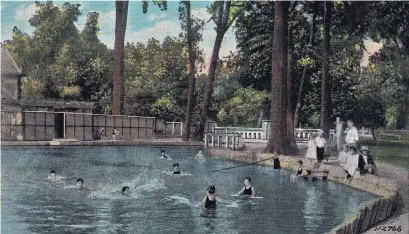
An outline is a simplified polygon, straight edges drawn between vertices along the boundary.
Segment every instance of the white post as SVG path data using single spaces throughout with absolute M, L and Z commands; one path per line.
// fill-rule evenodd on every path
M 172 137 L 174 137 L 175 124 L 176 123 L 172 122 Z
M 220 148 L 220 144 L 221 136 L 219 135 L 217 136 L 218 140 L 218 148 Z
M 180 132 L 180 136 L 183 137 L 183 123 L 181 123 Z M 187 132 L 187 134 L 188 134 L 188 133 Z
M 208 143 L 207 134 L 205 134 L 205 148 L 208 148 Z
M 228 149 L 229 141 L 229 137 L 226 133 L 226 147 L 225 145 L 226 149 Z
M 213 134 L 212 133 L 212 138 L 211 136 L 212 142 L 212 146 L 214 149 L 215 144 L 214 140 L 215 138 Z
M 340 117 L 336 117 L 336 130 L 335 134 L 336 138 L 337 149 L 338 153 L 341 149 L 341 144 L 342 128 L 342 122 L 340 121 Z

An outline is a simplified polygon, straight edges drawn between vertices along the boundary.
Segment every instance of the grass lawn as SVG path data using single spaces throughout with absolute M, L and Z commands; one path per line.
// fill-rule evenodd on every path
M 409 169 L 409 147 L 403 146 L 398 146 L 394 145 L 390 146 L 386 145 L 376 145 L 376 143 L 374 144 L 369 146 L 370 149 L 372 154 L 375 158 L 375 163 L 377 162 L 381 162 L 389 164 L 403 168 Z

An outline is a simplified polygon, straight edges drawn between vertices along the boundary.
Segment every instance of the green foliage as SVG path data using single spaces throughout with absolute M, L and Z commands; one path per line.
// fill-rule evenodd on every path
M 185 43 L 182 39 L 166 37 L 161 45 L 156 39 L 150 39 L 146 45 L 139 43 L 128 43 L 125 48 L 125 60 L 126 64 L 125 77 L 125 98 L 124 109 L 126 114 L 133 115 L 151 115 L 168 120 L 182 121 L 184 116 L 184 108 L 186 104 L 187 76 L 186 72 L 187 56 L 184 52 Z
M 64 3 L 61 7 L 55 6 L 52 2 L 36 3 L 37 11 L 29 21 L 31 26 L 35 28 L 33 38 L 15 27 L 13 31 L 13 40 L 7 41 L 5 45 L 25 73 L 30 77 L 30 85 L 34 82 L 44 84 L 35 86 L 35 89 L 42 87 L 41 96 L 48 98 L 59 98 L 92 101 L 96 102 L 96 108 L 97 112 L 106 110 L 112 101 L 101 103 L 101 101 L 111 87 L 112 67 L 112 58 L 106 46 L 99 41 L 98 36 L 99 29 L 98 22 L 99 13 L 93 12 L 89 13 L 83 31 L 79 32 L 74 24 L 80 15 L 79 4 Z M 33 91 L 29 84 L 25 84 L 27 91 L 22 95 L 39 95 L 38 90 Z
M 258 91 L 251 88 L 240 88 L 235 92 L 234 97 L 227 101 L 223 108 L 222 107 L 218 113 L 218 117 L 221 125 L 226 126 L 249 126 L 253 127 L 257 125 L 260 116 L 261 106 L 262 101 L 269 97 L 268 93 L 265 91 Z
M 26 96 L 35 97 L 33 96 L 39 97 L 41 96 L 43 88 L 43 84 L 41 80 L 37 79 L 34 79 L 30 77 L 24 77 L 26 78 L 22 79 L 22 85 L 21 89 L 22 93 L 22 96 Z

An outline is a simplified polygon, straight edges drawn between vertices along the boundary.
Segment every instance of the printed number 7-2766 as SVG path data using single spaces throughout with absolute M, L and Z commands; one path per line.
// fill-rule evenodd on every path
M 374 231 L 395 231 L 400 232 L 401 230 L 401 226 L 379 226 L 375 228 Z

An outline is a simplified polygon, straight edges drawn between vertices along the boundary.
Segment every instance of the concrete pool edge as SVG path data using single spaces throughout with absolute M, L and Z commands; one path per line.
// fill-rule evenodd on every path
M 396 205 L 398 196 L 396 183 L 394 181 L 384 178 L 371 175 L 367 175 L 355 178 L 349 184 L 345 179 L 345 173 L 341 167 L 331 165 L 321 164 L 319 170 L 329 170 L 328 179 L 334 182 L 339 183 L 380 196 L 382 197 L 366 204 L 355 213 L 350 215 L 344 222 L 331 230 L 331 233 L 341 234 L 357 233 L 361 233 L 368 230 L 377 224 L 387 219 L 392 216 Z M 233 151 L 229 150 L 212 148 L 207 150 L 209 156 L 251 163 L 262 160 L 268 159 L 274 156 L 273 154 L 268 154 L 255 152 L 241 151 Z M 280 155 L 279 157 L 281 166 L 284 169 L 295 171 L 298 167 L 298 157 L 284 156 Z M 259 163 L 260 165 L 273 166 L 273 160 L 267 160 Z M 312 168 L 312 163 L 306 162 L 303 164 L 308 168 Z

